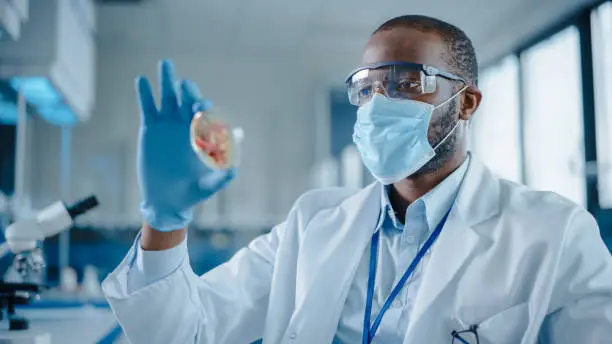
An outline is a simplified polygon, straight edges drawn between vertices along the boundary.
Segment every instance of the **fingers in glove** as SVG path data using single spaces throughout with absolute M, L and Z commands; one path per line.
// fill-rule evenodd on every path
M 237 172 L 235 168 L 233 168 L 228 170 L 212 171 L 205 176 L 200 179 L 199 184 L 202 192 L 206 193 L 215 192 L 220 190 L 226 187 L 235 177 Z
M 193 106 L 193 113 L 209 111 L 211 108 L 212 110 L 213 105 L 211 101 L 204 99 L 199 99 Z
M 173 116 L 178 115 L 179 108 L 175 83 L 175 73 L 173 63 L 169 60 L 161 60 L 159 68 L 160 85 L 161 95 L 161 116 Z
M 194 113 L 193 106 L 196 101 L 201 98 L 201 94 L 199 89 L 197 85 L 193 82 L 188 80 L 182 80 L 180 85 L 181 93 L 181 114 L 184 120 L 191 120 Z
M 140 108 L 141 120 L 145 123 L 154 120 L 158 115 L 158 110 L 157 110 L 151 86 L 149 81 L 145 76 L 141 76 L 135 79 L 135 85 L 137 94 L 138 102 Z

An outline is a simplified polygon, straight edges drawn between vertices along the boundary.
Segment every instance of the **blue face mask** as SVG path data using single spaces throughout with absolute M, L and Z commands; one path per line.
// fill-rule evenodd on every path
M 459 121 L 447 135 L 434 148 L 430 145 L 427 136 L 430 121 L 434 110 L 444 105 L 463 91 L 462 90 L 438 106 L 422 102 L 405 99 L 392 99 L 382 94 L 375 94 L 369 102 L 359 107 L 353 135 L 353 140 L 357 147 L 364 163 L 374 177 L 385 185 L 391 184 L 414 174 L 435 156 L 435 151 L 452 133 L 458 125 Z

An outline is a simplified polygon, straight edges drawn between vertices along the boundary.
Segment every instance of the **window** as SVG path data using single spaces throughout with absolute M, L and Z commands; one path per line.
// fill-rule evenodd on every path
M 483 100 L 480 107 L 473 120 L 472 125 L 471 149 L 476 157 L 482 161 L 495 173 L 501 177 L 518 182 L 522 181 L 520 122 L 519 69 L 518 59 L 514 56 L 510 56 L 497 65 L 486 69 L 480 79 L 480 87 L 483 93 Z
M 577 28 L 572 26 L 553 36 L 549 39 L 532 47 L 522 54 L 524 109 L 524 136 L 525 174 L 527 184 L 537 189 L 553 191 L 581 205 L 586 204 L 586 191 L 584 173 L 584 147 L 579 44 L 579 34 Z
M 347 145 L 342 151 L 340 160 L 341 186 L 356 189 L 363 187 L 364 181 L 364 168 L 361 159 L 360 154 L 355 145 Z
M 593 48 L 594 68 L 596 111 L 596 128 L 597 146 L 599 203 L 601 208 L 612 208 L 612 140 L 610 137 L 612 130 L 612 78 L 612 2 L 607 2 L 593 12 L 592 21 Z

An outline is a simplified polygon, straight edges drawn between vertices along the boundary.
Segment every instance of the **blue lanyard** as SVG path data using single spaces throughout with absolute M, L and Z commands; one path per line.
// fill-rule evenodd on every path
M 429 250 L 440 234 L 452 208 L 451 207 L 422 247 L 418 252 L 416 256 L 396 286 L 395 286 L 386 300 L 374 322 L 370 328 L 372 302 L 374 290 L 375 277 L 377 266 L 378 244 L 380 234 L 380 230 L 377 230 L 372 237 L 371 244 L 369 267 L 369 274 L 367 292 L 366 305 L 363 328 L 362 344 L 370 344 L 374 337 L 377 330 L 380 325 L 383 316 L 399 293 L 418 265 L 427 251 Z

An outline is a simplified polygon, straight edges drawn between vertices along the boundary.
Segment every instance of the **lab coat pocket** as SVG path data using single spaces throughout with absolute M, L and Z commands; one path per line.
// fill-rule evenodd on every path
M 481 322 L 478 326 L 478 332 L 481 344 L 487 343 L 502 344 L 515 344 L 520 343 L 529 323 L 529 311 L 527 302 L 523 302 L 494 315 Z

